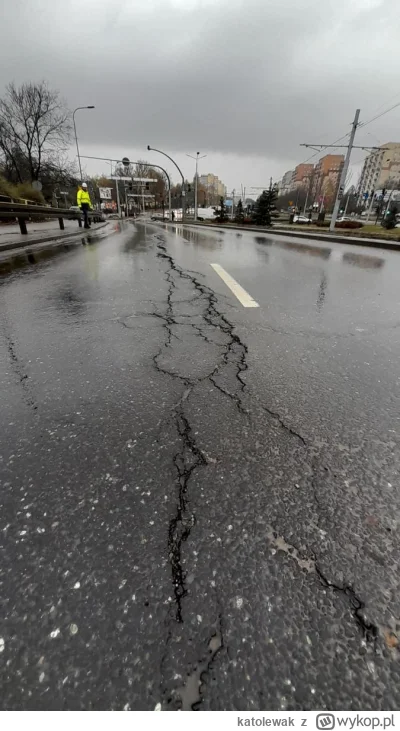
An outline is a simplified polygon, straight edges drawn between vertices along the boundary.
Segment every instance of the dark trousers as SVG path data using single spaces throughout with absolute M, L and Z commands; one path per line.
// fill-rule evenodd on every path
M 84 221 L 84 226 L 85 228 L 89 228 L 90 226 L 88 214 L 89 208 L 89 204 L 87 203 L 82 203 L 81 205 L 81 209 L 83 213 Z

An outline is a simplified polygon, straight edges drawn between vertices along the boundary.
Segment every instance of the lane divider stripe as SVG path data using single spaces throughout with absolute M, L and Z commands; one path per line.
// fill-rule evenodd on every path
M 211 266 L 224 282 L 236 297 L 243 306 L 248 308 L 250 307 L 255 308 L 260 306 L 241 285 L 220 265 L 215 263 L 211 263 Z

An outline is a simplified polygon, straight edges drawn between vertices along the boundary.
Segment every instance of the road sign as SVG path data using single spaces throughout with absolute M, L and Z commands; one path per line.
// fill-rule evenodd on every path
M 125 157 L 122 160 L 122 164 L 126 167 L 128 167 L 130 165 L 130 161 L 129 158 Z
M 155 195 L 151 194 L 136 194 L 128 193 L 127 196 L 129 198 L 138 198 L 142 199 L 143 198 L 155 198 Z
M 143 178 L 137 178 L 135 177 L 131 179 L 135 182 L 141 182 L 145 183 L 150 182 L 157 182 L 157 179 Z
M 41 191 L 43 186 L 42 187 L 42 183 L 38 180 L 34 180 L 32 183 L 32 187 L 34 190 Z
M 99 189 L 99 195 L 101 200 L 111 200 L 112 196 L 112 192 L 111 188 L 107 188 L 101 187 Z
M 132 179 L 131 177 L 123 176 L 113 176 L 112 175 L 111 180 L 122 181 L 131 181 Z

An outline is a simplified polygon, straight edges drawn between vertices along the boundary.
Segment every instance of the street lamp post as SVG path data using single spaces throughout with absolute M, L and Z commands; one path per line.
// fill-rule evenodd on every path
M 177 163 L 166 153 L 162 151 L 155 148 L 151 148 L 150 144 L 146 147 L 150 151 L 154 151 L 164 155 L 165 156 L 173 163 L 178 170 L 181 176 L 182 180 L 182 220 L 183 222 L 184 212 L 185 189 L 185 183 L 183 174 Z
M 82 171 L 81 166 L 79 149 L 77 133 L 75 119 L 75 115 L 76 111 L 83 109 L 93 109 L 96 107 L 93 105 L 88 105 L 90 106 L 80 107 L 76 108 L 73 112 L 72 119 L 73 117 L 73 122 L 75 137 L 77 152 L 79 167 L 80 175 L 80 179 L 82 183 Z
M 187 154 L 190 158 L 195 160 L 196 162 L 195 177 L 195 191 L 194 214 L 194 220 L 197 221 L 198 215 L 198 163 L 199 159 L 202 159 L 206 157 L 206 155 L 204 155 L 200 157 L 200 153 L 198 152 L 197 152 L 195 157 L 191 155 Z

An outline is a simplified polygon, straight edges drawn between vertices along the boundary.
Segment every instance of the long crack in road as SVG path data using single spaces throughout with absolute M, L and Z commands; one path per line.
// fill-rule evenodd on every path
M 5 558 L 1 573 L 6 609 L 3 637 L 3 708 L 67 709 L 232 710 L 343 708 L 359 709 L 396 708 L 400 700 L 398 636 L 400 632 L 394 445 L 392 423 L 370 419 L 365 435 L 359 415 L 379 379 L 365 371 L 350 386 L 352 409 L 346 389 L 350 371 L 335 365 L 336 342 L 346 343 L 345 365 L 354 361 L 368 369 L 372 354 L 362 328 L 320 328 L 319 321 L 307 330 L 273 268 L 250 269 L 259 301 L 268 282 L 268 305 L 244 314 L 218 286 L 191 244 L 229 256 L 233 246 L 248 276 L 248 256 L 260 256 L 264 267 L 266 239 L 227 236 L 180 230 L 178 235 L 138 226 L 134 234 L 129 228 L 47 267 L 3 281 L 1 373 L 3 383 L 2 514 Z M 298 288 L 296 306 L 316 282 L 316 317 L 321 318 L 327 303 L 332 270 L 325 255 L 322 277 L 317 260 L 305 274 L 307 286 L 298 279 L 298 248 L 274 252 Z M 358 383 L 369 378 L 369 386 L 356 406 Z M 387 321 L 381 331 L 375 324 L 372 338 L 388 331 Z M 337 376 L 340 384 L 321 407 Z M 274 287 L 278 287 L 278 306 L 275 310 Z

